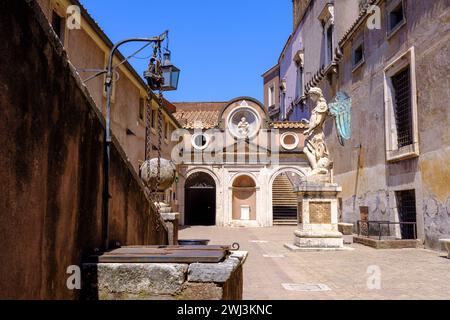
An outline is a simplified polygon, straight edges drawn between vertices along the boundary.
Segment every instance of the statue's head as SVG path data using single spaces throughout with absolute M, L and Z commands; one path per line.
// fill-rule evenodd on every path
M 246 118 L 244 117 L 242 117 L 241 121 L 244 122 L 246 122 Z
M 309 94 L 310 99 L 314 101 L 315 102 L 319 101 L 319 100 L 324 98 L 323 93 L 321 89 L 317 87 L 312 87 L 309 91 L 308 96 Z

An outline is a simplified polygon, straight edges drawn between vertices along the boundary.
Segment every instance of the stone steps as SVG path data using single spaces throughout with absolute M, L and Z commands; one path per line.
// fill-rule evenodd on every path
M 293 187 L 288 177 L 284 174 L 280 174 L 275 180 L 273 184 L 272 200 L 274 208 L 278 206 L 284 207 L 288 207 L 295 208 L 297 207 L 297 195 L 293 191 Z
M 273 223 L 275 225 L 286 225 L 293 226 L 297 225 L 297 220 L 291 219 L 276 219 L 278 220 L 274 220 Z

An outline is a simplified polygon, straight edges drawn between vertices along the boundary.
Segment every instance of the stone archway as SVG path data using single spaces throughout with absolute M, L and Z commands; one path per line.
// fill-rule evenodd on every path
M 216 184 L 212 176 L 203 172 L 197 172 L 190 175 L 185 182 L 185 225 L 203 225 L 208 226 L 216 224 Z
M 298 205 L 297 194 L 293 192 L 294 185 L 298 183 L 300 179 L 304 174 L 303 172 L 295 169 L 288 168 L 284 168 L 274 173 L 269 183 L 270 193 L 270 207 L 272 222 L 275 225 L 293 225 L 297 224 L 297 211 Z

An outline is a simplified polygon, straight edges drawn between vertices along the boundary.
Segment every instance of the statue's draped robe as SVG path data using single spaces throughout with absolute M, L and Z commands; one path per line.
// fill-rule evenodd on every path
M 306 146 L 314 155 L 317 161 L 324 157 L 328 157 L 329 155 L 325 142 L 325 136 L 323 130 L 323 125 L 328 111 L 328 107 L 325 101 L 319 101 L 316 106 L 313 110 L 310 120 L 310 126 L 316 125 L 314 129 L 310 132 L 306 140 Z M 316 124 L 317 121 L 321 121 L 317 125 Z

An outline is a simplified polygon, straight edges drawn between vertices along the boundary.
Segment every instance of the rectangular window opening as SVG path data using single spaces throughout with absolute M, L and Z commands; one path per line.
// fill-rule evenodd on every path
M 355 67 L 359 65 L 359 64 L 363 62 L 364 58 L 364 51 L 363 44 L 360 44 L 359 46 L 354 49 L 353 56 L 353 67 Z
M 398 5 L 391 10 L 388 15 L 388 32 L 390 33 L 396 29 L 399 25 L 403 23 L 405 18 L 404 13 L 403 1 L 400 1 Z
M 165 121 L 164 132 L 164 137 L 167 141 L 169 135 L 170 127 L 170 123 L 166 122 Z
M 145 117 L 145 100 L 144 98 L 140 98 L 139 103 L 139 119 L 143 121 Z
M 59 38 L 62 43 L 64 43 L 64 39 L 65 23 L 65 19 L 60 16 L 56 11 L 53 11 L 52 14 L 52 25 L 53 29 Z
M 399 148 L 413 144 L 412 116 L 411 101 L 410 68 L 408 67 L 391 77 L 392 84 L 394 92 L 393 91 L 394 103 L 394 110 L 397 132 L 397 138 L 398 148 Z
M 152 128 L 156 128 L 157 117 L 157 113 L 155 109 L 152 109 L 151 114 L 151 126 Z
M 327 59 L 326 63 L 327 65 L 331 63 L 333 56 L 333 25 L 330 25 L 327 30 L 326 32 L 327 36 Z
M 270 86 L 269 89 L 269 102 L 268 100 L 269 104 L 269 107 L 272 107 L 275 103 L 275 90 L 274 86 Z

